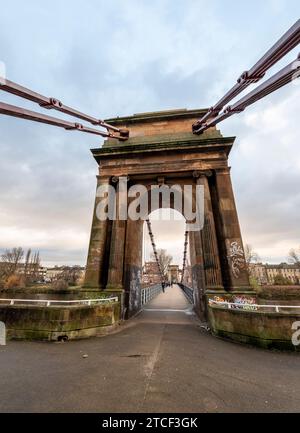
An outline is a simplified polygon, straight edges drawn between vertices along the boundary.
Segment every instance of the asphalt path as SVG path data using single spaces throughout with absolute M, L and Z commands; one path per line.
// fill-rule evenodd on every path
M 178 286 L 174 285 L 148 304 L 143 312 L 123 325 L 113 334 L 103 337 L 59 343 L 10 341 L 6 346 L 0 346 L 0 412 L 6 412 L 191 412 L 300 412 L 300 353 L 289 353 L 273 352 L 217 339 L 208 333 L 192 313 L 191 306 Z

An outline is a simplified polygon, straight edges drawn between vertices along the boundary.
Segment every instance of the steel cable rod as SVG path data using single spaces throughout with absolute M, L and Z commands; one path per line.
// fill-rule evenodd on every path
M 261 58 L 250 70 L 244 72 L 239 78 L 236 83 L 214 106 L 210 108 L 204 116 L 193 124 L 193 133 L 202 133 L 202 125 L 209 119 L 216 117 L 227 103 L 229 102 L 249 86 L 251 83 L 255 83 L 262 79 L 267 71 L 290 51 L 300 43 L 300 18 Z
M 146 221 L 151 242 L 154 255 L 158 268 L 162 285 L 165 281 L 165 280 L 158 257 L 156 246 L 154 239 L 154 236 L 152 230 L 151 223 L 149 219 L 146 219 Z
M 95 118 L 65 105 L 59 100 L 55 98 L 49 97 L 51 98 L 42 95 L 18 84 L 6 79 L 0 85 L 0 90 L 13 94 L 17 96 L 31 101 L 46 109 L 53 109 L 88 122 L 95 126 L 100 126 L 105 128 L 109 131 L 113 131 L 119 133 L 121 137 L 128 138 L 128 130 L 124 129 L 121 129 L 107 123 L 103 120 Z M 116 135 L 112 138 L 118 138 Z
M 212 119 L 207 122 L 198 129 L 196 133 L 202 133 L 208 128 L 214 126 L 234 114 L 239 113 L 243 111 L 249 106 L 266 96 L 272 93 L 282 87 L 291 82 L 298 77 L 300 68 L 300 53 L 295 60 L 257 87 L 234 104 L 226 107 L 219 115 Z
M 184 248 L 183 259 L 183 263 L 181 279 L 181 283 L 183 283 L 184 276 L 186 265 L 187 254 L 188 236 L 188 231 L 185 231 L 184 238 Z
M 112 133 L 103 131 L 93 128 L 87 127 L 81 124 L 72 122 L 46 115 L 22 108 L 12 105 L 6 103 L 0 102 L 0 114 L 6 115 L 10 116 L 47 124 L 63 128 L 66 130 L 76 130 L 109 138 L 115 138 L 121 140 L 126 140 L 126 138 L 116 135 Z

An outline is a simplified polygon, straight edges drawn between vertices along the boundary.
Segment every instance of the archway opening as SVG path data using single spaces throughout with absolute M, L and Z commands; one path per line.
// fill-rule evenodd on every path
M 169 208 L 161 208 L 150 213 L 148 217 L 150 224 L 145 222 L 143 228 L 143 257 L 142 280 L 142 289 L 147 289 L 150 287 L 158 287 L 155 298 L 157 298 L 149 303 L 157 308 L 185 309 L 190 305 L 193 300 L 188 298 L 183 290 L 183 286 L 187 286 L 192 287 L 192 277 L 188 236 L 186 236 L 186 221 L 182 214 L 176 210 Z M 163 290 L 159 292 L 159 286 L 163 286 Z M 148 305 L 149 301 L 144 303 Z

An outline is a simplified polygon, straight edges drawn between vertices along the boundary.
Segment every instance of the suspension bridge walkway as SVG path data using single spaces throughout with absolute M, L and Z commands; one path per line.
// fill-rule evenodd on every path
M 106 337 L 49 344 L 36 341 L 28 342 L 12 341 L 6 346 L 0 346 L 1 367 L 0 374 L 0 412 L 200 412 L 229 412 L 274 411 L 290 412 L 299 410 L 300 383 L 296 379 L 299 369 L 299 359 L 295 354 L 264 351 L 214 338 L 202 328 L 198 319 L 189 313 L 191 305 L 177 284 L 172 286 L 145 305 L 142 312 L 121 326 L 120 331 Z

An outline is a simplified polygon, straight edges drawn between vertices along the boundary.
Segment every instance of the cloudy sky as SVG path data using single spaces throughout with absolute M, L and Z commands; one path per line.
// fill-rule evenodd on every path
M 197 0 L 71 0 L 44 2 L 38 1 L 0 0 L 0 62 L 5 65 L 7 78 L 49 96 L 56 96 L 67 104 L 98 117 L 105 117 L 176 108 L 197 108 L 210 106 L 229 89 L 242 72 L 247 69 L 299 18 L 300 4 L 298 0 L 253 0 L 245 9 L 244 2 L 216 0 L 207 1 Z M 40 250 L 44 264 L 85 264 L 95 189 L 96 164 L 88 150 L 102 144 L 101 138 L 32 123 L 2 116 L 0 120 L 0 250 L 16 246 Z M 252 245 L 264 261 L 275 262 L 285 259 L 289 249 L 300 245 L 299 213 L 300 205 L 300 118 L 299 114 L 300 85 L 292 84 L 221 125 L 223 135 L 237 135 L 237 140 L 231 155 L 232 175 L 244 241 Z M 179 223 L 173 233 L 155 222 L 158 246 L 173 248 L 173 255 L 180 263 L 184 229 Z M 33 105 L 3 93 L 0 100 L 36 109 Z M 296 57 L 299 47 L 271 70 L 270 74 Z

